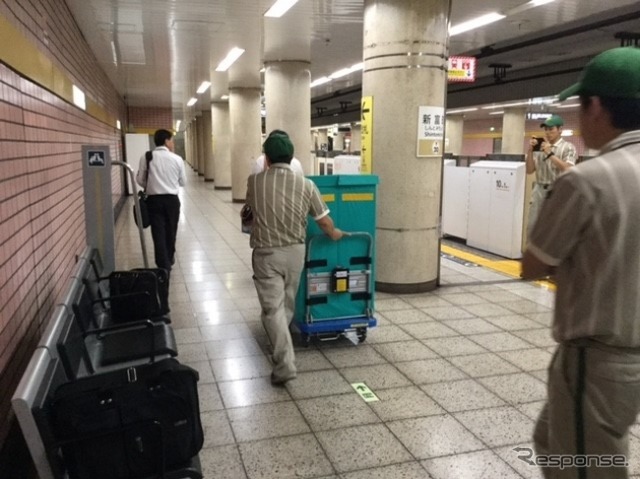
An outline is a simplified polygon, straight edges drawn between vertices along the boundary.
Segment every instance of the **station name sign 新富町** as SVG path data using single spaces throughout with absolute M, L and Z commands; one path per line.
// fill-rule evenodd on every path
M 448 68 L 447 77 L 449 83 L 460 82 L 475 82 L 476 76 L 476 57 L 460 56 L 451 56 L 448 60 Z

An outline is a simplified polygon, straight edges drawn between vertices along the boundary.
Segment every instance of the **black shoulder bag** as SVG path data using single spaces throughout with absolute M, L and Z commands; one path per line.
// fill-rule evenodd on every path
M 145 157 L 147 164 L 145 182 L 145 190 L 138 191 L 138 195 L 140 208 L 142 223 L 142 227 L 145 228 L 149 227 L 150 223 L 149 216 L 147 200 L 146 187 L 148 180 L 149 174 L 150 162 L 153 158 L 152 152 L 148 150 L 145 154 Z M 134 220 L 137 225 L 139 225 L 138 220 L 135 204 L 133 206 Z

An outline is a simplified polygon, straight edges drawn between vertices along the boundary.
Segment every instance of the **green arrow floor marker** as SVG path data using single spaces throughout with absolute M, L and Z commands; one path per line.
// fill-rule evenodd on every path
M 379 401 L 379 399 L 369 388 L 365 383 L 352 383 L 351 385 L 354 389 L 362 398 L 366 402 L 372 402 Z

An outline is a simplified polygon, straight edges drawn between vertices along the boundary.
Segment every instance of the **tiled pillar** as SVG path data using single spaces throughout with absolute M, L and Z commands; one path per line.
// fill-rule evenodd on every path
M 525 130 L 526 108 L 513 107 L 511 108 L 505 108 L 503 116 L 502 141 L 501 153 L 506 154 L 524 154 L 525 140 Z
M 446 135 L 445 146 L 445 152 L 455 155 L 461 155 L 463 142 L 464 119 L 463 115 L 448 115 L 446 118 L 446 124 L 445 131 Z
M 310 174 L 312 169 L 310 152 L 312 148 L 308 138 L 311 125 L 310 114 L 310 63 L 306 61 L 271 61 L 265 63 L 265 96 L 266 118 L 266 134 L 275 129 L 281 129 L 288 133 L 294 145 L 295 151 L 295 157 L 299 159 L 306 174 Z
M 442 154 L 444 138 L 444 113 L 450 0 L 365 0 L 364 35 L 363 99 L 372 96 L 372 172 L 380 177 L 378 196 L 376 270 L 376 290 L 395 293 L 414 293 L 432 290 L 437 286 L 439 273 L 439 230 Z
M 197 170 L 200 177 L 204 177 L 205 161 L 206 148 L 205 147 L 205 122 L 203 117 L 202 112 L 197 112 L 197 132 L 198 154 L 198 166 Z
M 230 127 L 229 106 L 229 102 L 214 102 L 211 106 L 213 146 L 215 189 L 231 189 L 232 185 L 230 145 Z
M 214 164 L 212 148 L 212 117 L 211 110 L 203 110 L 201 116 L 203 123 L 202 133 L 203 155 L 204 169 L 203 167 L 204 178 L 205 182 L 214 182 Z
M 232 175 L 232 198 L 234 202 L 244 202 L 246 195 L 247 179 L 250 173 L 252 165 L 261 153 L 261 127 L 260 104 L 261 89 L 250 87 L 231 87 L 229 95 L 229 108 L 231 124 L 231 153 Z

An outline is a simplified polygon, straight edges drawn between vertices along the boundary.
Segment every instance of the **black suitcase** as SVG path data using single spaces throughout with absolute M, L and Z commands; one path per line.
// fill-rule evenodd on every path
M 86 377 L 59 386 L 53 396 L 50 412 L 55 440 L 61 449 L 64 463 L 71 479 L 125 479 L 160 477 L 167 471 L 178 468 L 197 455 L 202 447 L 204 438 L 200 418 L 197 386 L 198 372 L 172 358 L 145 365 Z
M 169 284 L 167 271 L 159 268 L 139 268 L 127 271 L 114 271 L 109 276 L 109 285 L 111 318 L 113 323 L 118 323 L 160 317 L 169 313 L 168 298 L 168 290 Z

